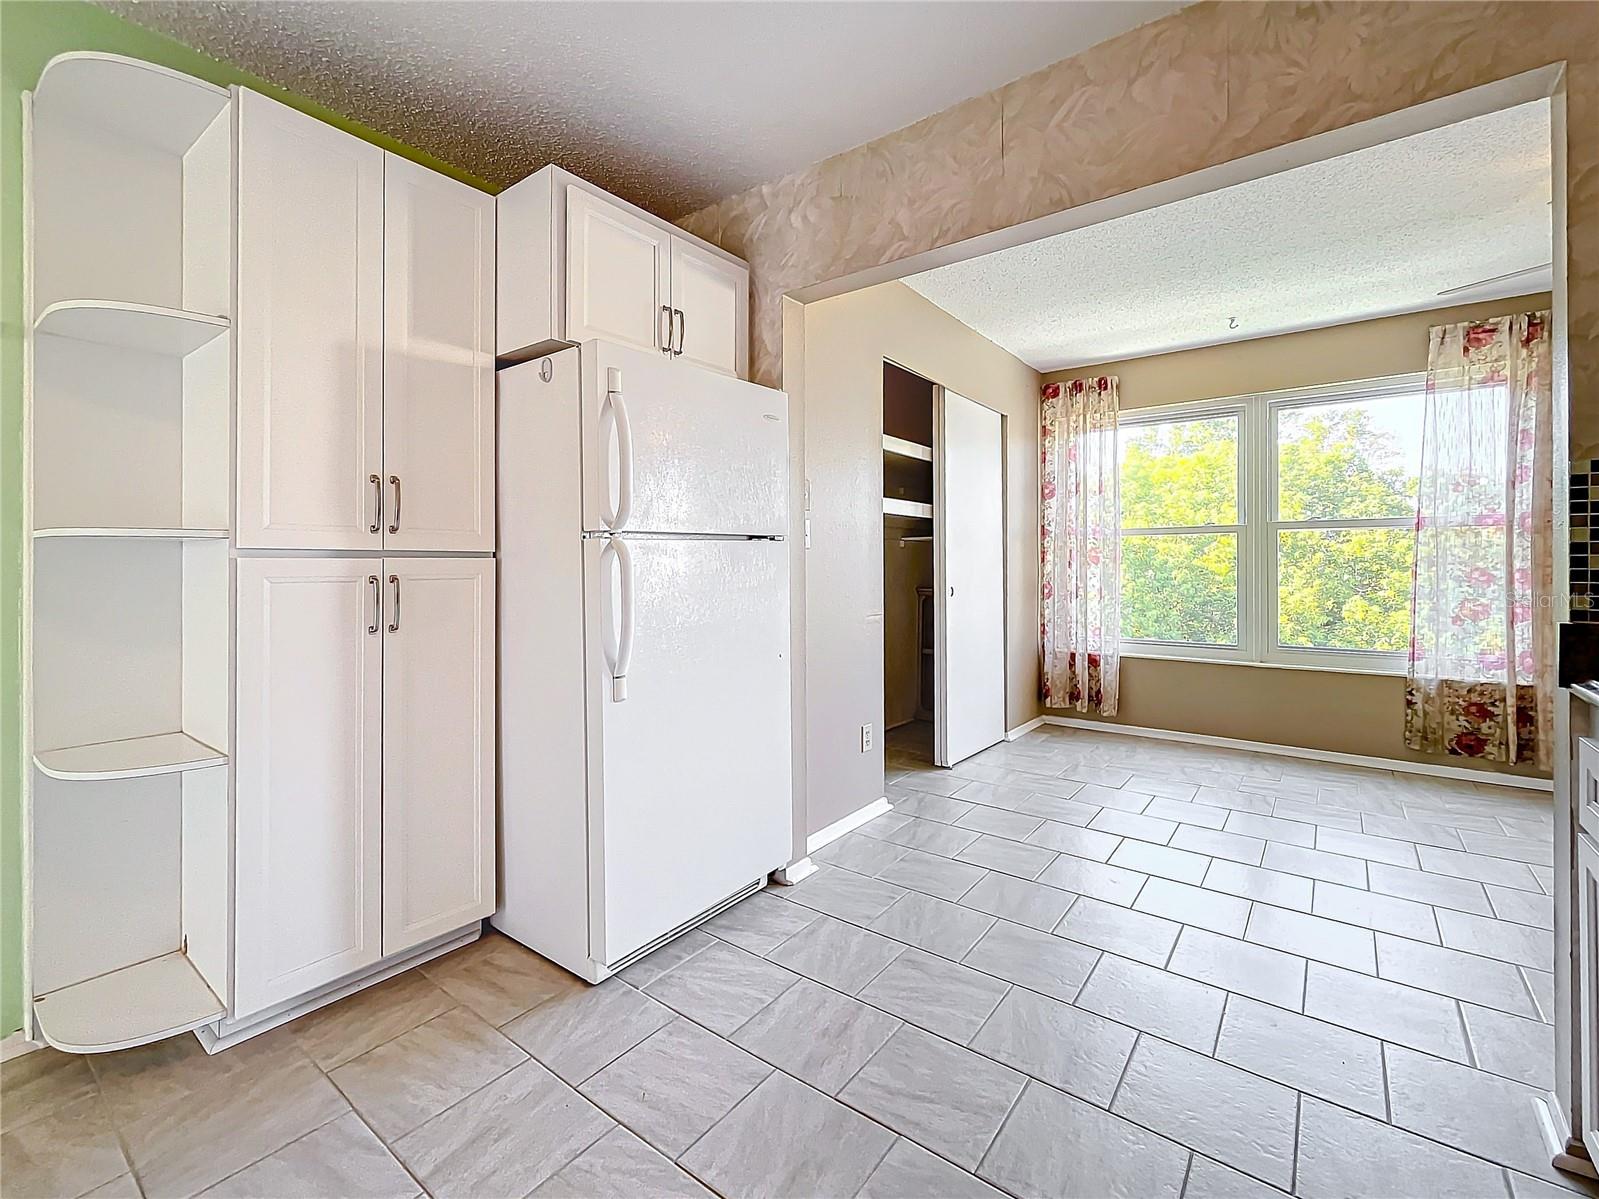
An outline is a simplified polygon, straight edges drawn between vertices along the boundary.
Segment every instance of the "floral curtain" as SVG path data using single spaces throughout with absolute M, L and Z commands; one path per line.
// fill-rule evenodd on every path
M 1553 561 L 1550 313 L 1541 311 L 1431 329 L 1412 586 L 1412 634 L 1406 700 L 1406 742 L 1416 750 L 1548 767 L 1552 740 L 1555 615 L 1551 601 Z
M 1041 676 L 1045 706 L 1116 714 L 1118 698 L 1120 622 L 1120 522 L 1117 432 L 1119 405 L 1117 380 L 1113 375 L 1046 385 L 1043 391 L 1041 442 Z

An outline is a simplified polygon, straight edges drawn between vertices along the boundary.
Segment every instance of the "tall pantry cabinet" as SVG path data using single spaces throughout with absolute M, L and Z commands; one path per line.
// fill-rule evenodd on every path
M 214 1050 L 473 937 L 494 905 L 493 200 L 254 93 L 220 88 L 137 60 L 82 52 L 53 59 L 26 100 L 28 265 L 25 736 L 32 763 L 25 794 L 26 982 L 32 1034 L 64 1049 L 95 1053 L 193 1030 Z

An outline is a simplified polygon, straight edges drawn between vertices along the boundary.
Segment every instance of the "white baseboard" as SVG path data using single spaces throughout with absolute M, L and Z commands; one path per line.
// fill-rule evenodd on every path
M 774 883 L 781 886 L 791 886 L 797 884 L 817 872 L 818 868 L 808 855 L 779 870 L 772 872 L 771 878 Z
M 1005 735 L 1005 741 L 1014 741 L 1043 725 L 1047 719 L 1043 716 L 1038 716 L 1018 727 L 1007 731 Z
M 872 802 L 810 835 L 807 840 L 807 854 L 813 854 L 827 845 L 891 810 L 892 806 L 886 795 Z
M 1543 791 L 1553 791 L 1552 780 L 1435 764 L 1385 758 L 1137 726 L 1115 724 L 1081 718 L 1046 715 L 1040 718 L 1040 723 L 1106 733 L 1228 748 L 1294 758 L 1336 762 L 1342 764 Z
M 0 1062 L 9 1061 L 44 1047 L 44 1043 L 31 1040 L 27 1037 L 25 1030 L 20 1030 L 0 1040 Z

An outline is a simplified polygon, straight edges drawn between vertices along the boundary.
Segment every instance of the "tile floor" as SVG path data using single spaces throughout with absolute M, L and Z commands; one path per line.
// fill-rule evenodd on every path
M 1109 735 L 1049 729 L 992 749 L 952 771 L 930 770 L 903 738 L 890 742 L 888 790 L 896 810 L 819 852 L 820 870 L 797 887 L 768 889 L 593 989 L 497 935 L 213 1058 L 190 1037 L 92 1060 L 41 1051 L 0 1067 L 5 1196 L 670 1196 L 1187 1196 L 1551 1196 L 1576 1185 L 1551 1171 L 1529 1099 L 1548 1084 L 1552 1060 L 1550 801 L 1537 793 Z

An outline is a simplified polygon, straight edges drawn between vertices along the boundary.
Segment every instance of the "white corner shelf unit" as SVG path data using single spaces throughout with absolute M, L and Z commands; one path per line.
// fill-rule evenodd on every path
M 229 990 L 231 643 L 233 192 L 232 104 L 228 91 L 151 64 L 99 53 L 72 53 L 53 58 L 25 99 L 26 397 L 25 729 L 32 769 L 25 794 L 27 986 L 35 1032 L 64 1052 L 106 1052 L 156 1040 L 220 1019 Z

